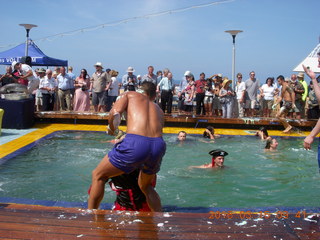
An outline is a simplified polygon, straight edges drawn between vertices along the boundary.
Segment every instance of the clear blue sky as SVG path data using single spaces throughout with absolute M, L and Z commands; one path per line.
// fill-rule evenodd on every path
M 129 65 L 136 69 L 136 74 L 146 74 L 148 65 L 153 65 L 157 71 L 167 67 L 172 71 L 175 79 L 180 79 L 186 70 L 191 70 L 197 78 L 201 72 L 205 72 L 207 76 L 216 73 L 220 73 L 231 78 L 232 48 L 232 38 L 224 30 L 237 29 L 244 31 L 236 37 L 236 72 L 242 72 L 246 80 L 250 71 L 254 70 L 258 79 L 263 83 L 269 75 L 275 77 L 279 75 L 290 76 L 293 68 L 308 55 L 319 42 L 320 28 L 318 19 L 320 6 L 320 0 L 236 0 L 203 8 L 197 8 L 182 12 L 162 16 L 139 19 L 115 26 L 69 36 L 60 37 L 46 41 L 35 41 L 42 51 L 49 56 L 62 59 L 67 59 L 77 75 L 81 68 L 86 68 L 91 76 L 94 70 L 93 65 L 100 60 L 106 68 L 118 69 L 121 77 Z M 212 2 L 208 0 L 96 0 L 92 1 L 76 0 L 33 0 L 26 2 L 22 0 L 1 1 L 1 31 L 0 46 L 8 46 L 0 49 L 2 51 L 9 49 L 8 45 L 21 43 L 25 41 L 25 29 L 18 24 L 23 23 L 35 24 L 39 26 L 31 30 L 30 35 L 31 39 L 39 39 L 56 34 L 106 23 L 114 22 L 122 19 Z M 4 72 L 4 67 L 0 66 L 0 72 Z

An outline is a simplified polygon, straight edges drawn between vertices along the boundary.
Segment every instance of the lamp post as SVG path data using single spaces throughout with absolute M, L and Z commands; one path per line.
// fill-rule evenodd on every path
M 234 90 L 235 84 L 235 80 L 236 82 L 235 75 L 235 39 L 237 34 L 243 32 L 242 30 L 229 30 L 224 32 L 229 33 L 230 33 L 233 39 L 233 49 L 232 66 L 232 79 L 233 77 L 232 86 Z
M 28 56 L 28 43 L 29 33 L 31 29 L 31 28 L 36 27 L 37 27 L 37 25 L 31 24 L 19 24 L 19 25 L 24 27 L 26 30 L 26 41 L 25 52 L 25 56 Z

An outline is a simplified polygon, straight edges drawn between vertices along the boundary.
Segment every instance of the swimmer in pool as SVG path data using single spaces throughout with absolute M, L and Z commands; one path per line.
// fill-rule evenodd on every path
M 277 141 L 275 138 L 269 138 L 268 140 L 267 138 L 265 149 L 267 151 L 276 151 L 278 146 L 278 142 Z
M 160 197 L 152 185 L 156 174 L 160 169 L 161 162 L 166 150 L 166 144 L 162 137 L 162 132 L 164 120 L 164 114 L 158 105 L 153 102 L 156 96 L 156 86 L 151 82 L 144 81 L 141 85 L 142 93 L 131 91 L 125 92 L 114 104 L 109 114 L 109 120 L 108 133 L 111 135 L 116 135 L 118 131 L 118 121 L 124 111 L 127 111 L 127 133 L 125 138 L 121 142 L 116 144 L 112 150 L 105 156 L 92 173 L 92 187 L 88 202 L 88 209 L 98 209 L 99 205 L 103 198 L 105 184 L 110 178 L 121 175 L 125 173 L 130 173 L 137 169 L 143 168 L 139 172 L 138 185 L 145 196 L 149 207 L 153 211 L 161 211 L 162 207 Z
M 178 141 L 185 141 L 187 136 L 187 133 L 185 131 L 181 131 L 179 132 L 177 137 Z
M 256 133 L 255 136 L 259 136 L 261 140 L 267 140 L 272 138 L 268 135 L 268 132 L 266 128 L 265 127 L 261 127 Z
M 203 137 L 205 138 L 214 139 L 220 137 L 220 135 L 214 133 L 214 128 L 211 126 L 207 126 L 204 132 L 203 133 Z
M 191 166 L 188 168 L 224 168 L 224 159 L 228 154 L 227 152 L 220 149 L 216 149 L 209 152 L 209 153 L 212 157 L 212 161 L 211 163 L 198 166 Z

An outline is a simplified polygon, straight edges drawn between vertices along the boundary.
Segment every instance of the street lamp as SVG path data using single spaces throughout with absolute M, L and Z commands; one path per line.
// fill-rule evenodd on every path
M 37 27 L 37 25 L 31 24 L 19 24 L 19 25 L 24 27 L 26 30 L 26 41 L 25 52 L 25 56 L 28 56 L 28 43 L 29 33 L 31 29 L 31 28 L 36 27 Z
M 229 30 L 224 32 L 229 33 L 230 33 L 233 39 L 233 49 L 232 66 L 232 79 L 233 77 L 232 86 L 234 90 L 235 84 L 235 80 L 236 82 L 235 75 L 235 39 L 237 34 L 243 32 L 242 30 Z

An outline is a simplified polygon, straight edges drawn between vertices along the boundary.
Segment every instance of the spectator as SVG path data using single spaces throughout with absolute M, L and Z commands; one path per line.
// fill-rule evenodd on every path
M 12 68 L 13 70 L 17 70 L 19 78 L 22 79 L 27 82 L 27 88 L 29 93 L 33 95 L 34 99 L 35 97 L 35 92 L 37 88 L 38 90 L 39 84 L 39 80 L 32 68 L 29 65 L 16 62 L 15 60 L 12 64 Z
M 172 102 L 173 98 L 174 86 L 172 78 L 172 74 L 170 71 L 167 75 L 167 77 L 163 77 L 159 83 L 157 87 L 157 92 L 160 92 L 161 89 L 161 107 L 164 113 L 165 113 L 166 109 L 168 114 L 171 114 L 172 108 Z
M 211 79 L 207 79 L 206 81 L 205 88 L 204 86 L 205 93 L 204 102 L 205 112 L 207 116 L 212 116 L 213 100 L 214 96 L 214 92 L 212 87 L 212 83 Z
M 216 81 L 214 83 L 214 87 L 213 92 L 214 90 L 213 107 L 213 111 L 215 116 L 218 117 L 222 116 L 222 109 L 219 97 L 219 93 L 220 93 L 221 86 L 220 82 Z
M 297 78 L 295 74 L 292 74 L 291 79 L 291 86 L 294 91 L 295 95 L 295 105 L 296 107 L 291 111 L 295 113 L 295 115 L 294 117 L 299 120 L 300 120 L 305 110 L 305 101 L 302 100 L 302 96 L 303 96 L 305 90 L 303 86 L 300 82 L 301 81 L 297 81 Z
M 133 67 L 128 67 L 127 72 L 122 78 L 122 84 L 124 88 L 124 91 L 136 91 L 137 83 L 138 85 L 137 78 L 133 73 L 135 71 Z
M 244 117 L 244 113 L 245 95 L 245 82 L 242 82 L 242 75 L 243 74 L 239 73 L 237 75 L 237 80 L 235 88 L 236 97 L 236 101 L 237 101 L 234 105 L 235 113 L 235 117 L 239 117 L 242 118 Z
M 193 75 L 189 75 L 185 77 L 187 78 L 188 83 L 184 90 L 183 91 L 185 96 L 184 103 L 184 110 L 186 113 L 187 114 L 192 114 L 193 110 L 193 102 L 195 91 L 194 81 L 194 77 Z
M 12 67 L 10 66 L 6 66 L 6 73 L 1 76 L 0 79 L 0 86 L 4 86 L 8 84 L 15 83 L 19 82 L 18 81 L 13 75 L 12 71 Z
M 90 90 L 92 90 L 92 104 L 94 107 L 94 111 L 96 112 L 105 111 L 105 99 L 107 94 L 104 92 L 108 91 L 109 87 L 110 87 L 111 81 L 108 74 L 102 70 L 104 68 L 103 67 L 101 62 L 97 62 L 94 66 L 96 68 L 96 72 L 92 74 L 91 81 Z
M 145 81 L 153 82 L 156 86 L 157 85 L 159 84 L 157 83 L 160 82 L 161 79 L 159 79 L 159 81 L 158 81 L 157 77 L 158 76 L 153 73 L 154 69 L 154 67 L 152 66 L 148 66 L 148 73 L 146 74 L 142 77 L 142 81 L 141 83 Z M 162 75 L 162 72 L 161 73 Z
M 53 111 L 54 107 L 55 99 L 55 92 L 57 89 L 57 83 L 53 77 L 52 76 L 53 74 L 51 69 L 48 69 L 45 71 L 46 75 L 44 78 L 40 78 L 39 90 L 40 88 L 42 95 L 43 112 L 44 111 Z
M 36 90 L 36 100 L 35 98 L 36 111 L 42 111 L 43 109 L 43 97 L 42 92 L 44 92 L 40 89 L 40 83 L 44 81 L 45 79 L 46 74 L 46 70 L 43 68 L 41 68 L 36 70 L 36 74 L 38 75 L 39 83 L 39 88 L 37 89 Z
M 205 84 L 206 86 L 205 74 L 203 73 L 200 74 L 200 79 L 196 81 L 195 80 L 195 84 L 196 98 L 195 96 L 196 104 L 196 115 L 205 115 L 204 99 L 205 95 Z
M 184 105 L 185 95 L 184 90 L 188 84 L 187 77 L 193 76 L 191 75 L 193 74 L 189 71 L 186 71 L 184 74 L 184 76 L 180 82 L 179 85 L 179 91 L 177 95 L 178 97 L 178 113 L 180 114 L 184 113 L 185 108 Z
M 89 111 L 90 111 L 90 98 L 89 94 L 90 82 L 90 78 L 88 74 L 86 69 L 82 69 L 80 75 L 76 79 L 74 84 L 76 91 L 75 89 L 74 106 L 74 111 L 84 112 Z
M 272 106 L 274 101 L 275 89 L 273 81 L 273 78 L 269 77 L 268 77 L 265 84 L 262 85 L 260 89 L 260 95 L 262 98 L 262 103 L 263 117 L 269 117 L 271 116 Z
M 227 78 L 225 78 L 222 84 L 222 88 L 220 89 L 219 96 L 220 101 L 222 109 L 222 117 L 225 118 L 230 118 L 232 117 L 232 113 L 233 107 L 232 109 L 233 103 L 233 99 L 235 95 L 235 94 L 230 85 L 232 82 L 232 80 L 230 80 Z
M 114 70 L 112 70 L 110 71 L 111 79 L 111 83 L 108 94 L 107 101 L 107 111 L 108 113 L 111 109 L 113 104 L 116 100 L 119 95 L 119 86 L 120 84 L 118 80 L 117 81 L 118 72 Z
M 298 74 L 297 77 L 300 83 L 303 85 L 304 89 L 304 93 L 302 95 L 302 107 L 303 111 L 301 113 L 301 118 L 305 118 L 305 107 L 306 99 L 308 95 L 308 85 L 304 79 L 304 73 L 302 72 Z
M 313 85 L 313 83 L 311 80 L 310 84 L 310 88 L 309 95 L 307 99 L 308 111 L 307 113 L 308 119 L 318 119 L 320 116 L 319 103 L 316 97 Z
M 58 85 L 58 96 L 60 108 L 60 111 L 62 111 L 66 110 L 71 111 L 71 85 L 74 85 L 74 81 L 72 79 L 66 72 L 65 67 L 61 67 L 60 69 L 60 73 L 57 77 Z M 67 108 L 65 105 L 66 102 Z
M 246 88 L 246 92 L 245 93 L 246 97 L 245 108 L 246 116 L 251 117 L 253 117 L 255 114 L 255 108 L 257 100 L 257 96 L 260 85 L 259 80 L 258 81 L 255 77 L 255 73 L 256 72 L 252 71 L 250 73 L 250 78 L 246 80 L 245 84 Z

